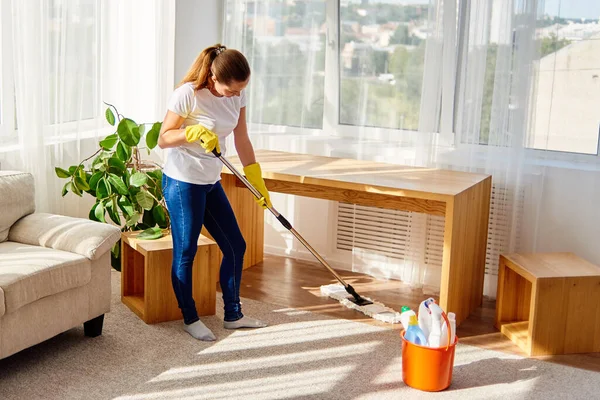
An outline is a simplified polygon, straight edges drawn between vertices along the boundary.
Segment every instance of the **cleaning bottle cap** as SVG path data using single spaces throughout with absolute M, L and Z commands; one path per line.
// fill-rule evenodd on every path
M 401 308 L 401 312 L 403 312 L 410 311 L 410 307 L 406 306 L 402 306 Z

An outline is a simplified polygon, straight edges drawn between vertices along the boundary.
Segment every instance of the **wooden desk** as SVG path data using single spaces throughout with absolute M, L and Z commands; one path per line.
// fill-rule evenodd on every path
M 364 161 L 281 152 L 258 150 L 256 154 L 257 160 L 261 165 L 266 185 L 270 191 L 363 205 L 445 216 L 445 229 L 440 298 L 440 305 L 446 310 L 455 312 L 458 324 L 482 303 L 482 298 L 491 189 L 491 176 L 464 172 L 412 167 Z M 221 180 L 236 214 L 240 227 L 248 245 L 244 268 L 253 265 L 263 260 L 264 232 L 264 211 L 256 206 L 251 193 L 231 172 L 224 168 Z M 241 172 L 242 168 L 238 158 L 232 156 L 230 160 Z

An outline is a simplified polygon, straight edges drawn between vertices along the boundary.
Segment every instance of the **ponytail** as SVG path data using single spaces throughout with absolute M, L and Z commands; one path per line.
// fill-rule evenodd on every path
M 209 79 L 213 72 L 219 81 L 225 84 L 229 84 L 233 81 L 242 82 L 246 81 L 250 75 L 250 67 L 245 57 L 239 51 L 227 48 L 218 43 L 212 46 L 205 48 L 196 59 L 178 86 L 188 83 L 193 83 L 195 91 L 208 87 Z

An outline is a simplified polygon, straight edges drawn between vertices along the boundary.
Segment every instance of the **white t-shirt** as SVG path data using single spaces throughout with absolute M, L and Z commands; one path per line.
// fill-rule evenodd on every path
M 207 89 L 195 90 L 193 83 L 186 83 L 175 89 L 168 103 L 168 109 L 185 119 L 181 128 L 191 125 L 201 124 L 218 135 L 221 153 L 226 154 L 225 138 L 230 135 L 238 123 L 241 108 L 246 106 L 245 90 L 239 96 L 225 97 L 218 97 L 214 95 Z M 213 184 L 220 180 L 220 176 L 223 166 L 222 162 L 211 153 L 207 154 L 199 143 L 186 143 L 181 146 L 167 149 L 167 159 L 163 170 L 165 174 L 171 178 L 194 184 Z

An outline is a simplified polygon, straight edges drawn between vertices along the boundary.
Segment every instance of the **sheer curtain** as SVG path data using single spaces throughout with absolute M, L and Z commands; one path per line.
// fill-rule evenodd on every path
M 121 113 L 139 122 L 151 122 L 162 119 L 168 92 L 173 86 L 174 5 L 170 2 L 147 1 L 110 2 L 91 0 L 13 0 L 2 2 L 2 25 L 12 27 L 3 31 L 2 60 L 12 59 L 12 75 L 2 70 L 3 98 L 14 100 L 15 124 L 13 132 L 3 131 L 3 145 L 0 155 L 3 169 L 18 169 L 33 173 L 36 183 L 36 201 L 38 210 L 81 216 L 86 216 L 92 199 L 80 199 L 70 195 L 63 199 L 60 194 L 64 182 L 55 177 L 54 166 L 66 167 L 77 163 L 96 150 L 98 138 L 113 132 L 104 117 L 105 102 L 115 105 Z M 12 115 L 2 115 L 4 122 Z
M 571 222 L 562 218 L 566 204 L 557 194 L 565 184 L 555 179 L 571 174 L 555 167 L 598 169 L 598 125 L 600 60 L 597 56 L 600 31 L 596 6 L 582 0 L 572 1 L 576 8 L 566 8 L 567 1 L 521 0 L 431 0 L 408 2 L 364 1 L 317 2 L 228 1 L 225 8 L 224 43 L 245 52 L 254 70 L 249 88 L 249 125 L 255 146 L 261 148 L 492 174 L 493 186 L 486 266 L 485 294 L 495 296 L 498 254 L 515 251 L 568 250 L 578 249 L 600 260 L 600 255 L 587 247 L 586 236 Z M 344 210 L 317 200 L 277 196 L 278 208 L 291 214 L 300 229 L 336 265 L 382 277 L 397 278 L 435 292 L 440 276 L 439 238 L 444 220 L 415 213 L 380 214 L 409 239 L 390 239 L 397 252 L 368 244 L 356 229 L 367 210 L 343 206 Z M 266 251 L 305 257 L 300 249 L 273 220 L 268 221 Z M 579 196 L 593 196 L 600 184 L 598 176 L 591 174 L 586 184 L 573 183 Z M 339 218 L 348 218 L 347 229 L 353 232 L 348 244 L 340 245 Z M 553 221 L 567 227 L 560 240 L 545 235 Z M 330 224 L 326 229 L 306 221 L 307 212 Z M 573 219 L 586 221 L 593 207 L 570 214 Z M 583 229 L 588 234 L 598 231 L 596 225 Z M 567 238 L 577 234 L 579 242 Z M 548 218 L 548 212 L 560 212 Z

